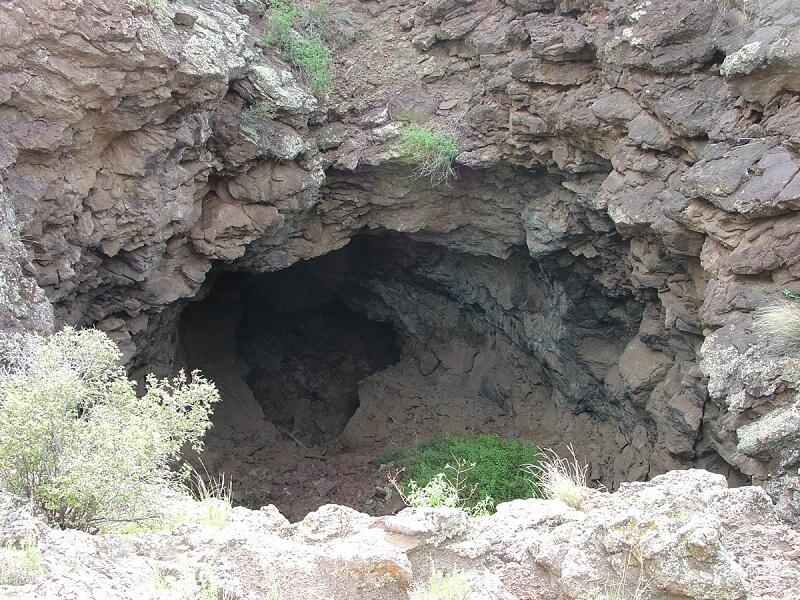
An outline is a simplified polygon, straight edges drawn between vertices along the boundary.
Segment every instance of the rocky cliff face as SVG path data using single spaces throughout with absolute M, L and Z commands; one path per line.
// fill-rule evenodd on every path
M 0 268 L 1 326 L 48 329 L 52 304 L 56 324 L 93 325 L 112 333 L 136 368 L 168 370 L 187 362 L 179 324 L 186 303 L 207 296 L 222 271 L 257 273 L 283 270 L 300 261 L 330 255 L 324 282 L 350 309 L 393 325 L 403 349 L 400 360 L 361 382 L 358 408 L 341 435 L 349 447 L 404 440 L 439 428 L 501 430 L 556 447 L 571 442 L 592 464 L 592 478 L 613 485 L 689 465 L 706 466 L 738 482 L 762 482 L 787 511 L 798 510 L 798 362 L 755 343 L 751 313 L 787 289 L 800 292 L 797 268 L 800 195 L 799 11 L 795 2 L 514 0 L 334 1 L 330 6 L 356 42 L 335 52 L 333 92 L 316 99 L 274 49 L 253 45 L 269 18 L 258 1 L 12 0 L 0 6 L 0 137 L 5 247 Z M 411 177 L 395 142 L 400 123 L 408 119 L 450 128 L 458 137 L 457 180 L 445 187 Z M 275 118 L 254 119 L 248 108 L 265 101 Z M 240 391 L 246 368 L 231 385 Z

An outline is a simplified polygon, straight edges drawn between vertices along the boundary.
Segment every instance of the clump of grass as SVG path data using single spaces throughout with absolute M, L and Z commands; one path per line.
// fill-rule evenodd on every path
M 381 462 L 395 461 L 403 468 L 403 481 L 398 483 L 399 491 L 410 499 L 421 499 L 427 496 L 431 502 L 438 500 L 442 506 L 455 505 L 470 509 L 486 505 L 487 496 L 494 502 L 502 502 L 514 499 L 532 497 L 533 490 L 528 482 L 528 476 L 521 470 L 521 466 L 537 464 L 542 456 L 535 446 L 513 440 L 503 439 L 496 435 L 474 435 L 455 436 L 448 434 L 444 436 L 434 436 L 414 446 L 387 451 L 378 458 Z M 459 499 L 454 505 L 453 494 Z
M 577 459 L 572 446 L 568 446 L 570 457 L 566 458 L 559 457 L 553 450 L 544 450 L 544 459 L 534 464 L 523 465 L 522 471 L 530 477 L 530 484 L 538 496 L 550 499 L 559 500 L 572 507 L 577 509 L 581 508 L 588 487 L 587 483 L 588 465 L 582 463 Z
M 434 568 L 432 571 L 428 580 L 424 585 L 418 585 L 413 588 L 411 594 L 411 600 L 465 600 L 471 591 L 471 586 L 462 571 L 456 570 L 446 574 Z
M 453 162 L 458 154 L 458 147 L 456 139 L 451 133 L 429 126 L 410 124 L 403 127 L 399 132 L 400 150 L 405 161 L 413 165 L 413 171 L 416 177 L 424 177 L 429 178 L 432 184 L 436 186 L 447 183 L 451 180 L 456 178 L 456 173 L 453 167 Z
M 194 597 L 198 600 L 235 600 L 234 594 L 228 590 L 221 589 L 216 585 L 207 581 L 205 581 L 200 583 L 199 589 L 197 595 Z
M 303 14 L 299 7 L 281 0 L 271 0 L 269 12 L 269 28 L 258 38 L 257 43 L 262 46 L 274 45 L 281 49 L 284 58 L 298 68 L 306 80 L 313 93 L 319 97 L 323 96 L 330 90 L 332 57 L 328 46 L 313 25 L 320 22 L 324 14 L 326 22 L 328 11 L 327 2 L 321 0 L 309 9 L 310 19 L 306 18 L 305 27 L 296 23 Z
M 277 115 L 277 110 L 270 102 L 262 101 L 250 105 L 244 112 L 245 121 L 251 123 L 257 123 L 274 120 Z
M 154 565 L 152 575 L 152 587 L 157 594 L 165 594 L 171 592 L 175 584 L 175 580 L 173 577 L 169 577 L 158 565 Z
M 757 310 L 754 318 L 753 329 L 761 339 L 787 351 L 797 350 L 800 346 L 800 305 L 793 302 L 779 302 Z
M 20 548 L 6 548 L 0 549 L 0 585 L 20 586 L 35 583 L 43 571 L 43 558 L 36 542 L 29 540 L 23 543 Z
M 607 582 L 600 588 L 596 588 L 590 591 L 587 595 L 582 597 L 588 600 L 648 600 L 651 598 L 650 589 L 652 578 L 647 579 L 642 568 L 641 557 L 637 561 L 639 564 L 639 575 L 634 583 L 630 581 L 631 565 L 631 558 L 634 552 L 630 551 L 626 557 L 625 562 L 622 568 L 622 572 L 616 582 Z
M 217 528 L 224 528 L 229 521 L 232 509 L 232 482 L 226 479 L 225 475 L 211 476 L 203 466 L 205 476 L 192 467 L 190 468 L 189 489 L 192 495 L 200 504 L 200 520 L 207 525 Z

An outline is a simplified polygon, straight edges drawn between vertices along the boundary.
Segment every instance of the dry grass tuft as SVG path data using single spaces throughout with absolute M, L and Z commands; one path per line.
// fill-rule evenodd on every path
M 201 504 L 201 522 L 216 528 L 222 528 L 228 523 L 232 509 L 232 482 L 226 479 L 225 475 L 211 476 L 203 464 L 204 475 L 191 466 L 190 471 L 190 480 L 188 485 L 191 495 Z
M 581 508 L 588 487 L 587 483 L 588 465 L 579 461 L 576 456 L 573 448 L 569 444 L 570 457 L 566 458 L 559 457 L 552 449 L 546 449 L 542 451 L 544 457 L 538 464 L 524 465 L 523 470 L 531 476 L 531 483 L 538 495 L 545 498 L 559 500 L 572 507 L 577 509 Z
M 639 573 L 635 581 L 631 581 L 631 559 L 636 554 L 635 550 L 631 550 L 626 557 L 619 579 L 613 583 L 608 581 L 600 588 L 593 588 L 588 594 L 580 597 L 589 600 L 650 600 L 652 596 L 650 591 L 652 578 L 646 579 L 640 555 L 636 560 Z
M 762 340 L 785 351 L 790 351 L 800 349 L 800 303 L 788 302 L 779 302 L 757 310 L 754 318 L 753 329 Z

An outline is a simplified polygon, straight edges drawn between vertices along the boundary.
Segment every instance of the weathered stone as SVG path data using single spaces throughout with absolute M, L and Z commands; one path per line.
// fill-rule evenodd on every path
M 0 543 L 36 543 L 42 558 L 42 570 L 29 585 L 0 587 L 5 596 L 21 600 L 79 596 L 126 600 L 152 596 L 168 584 L 172 595 L 196 595 L 208 589 L 250 600 L 277 595 L 288 600 L 299 600 L 311 597 L 361 597 L 382 600 L 405 600 L 411 586 L 425 586 L 432 563 L 440 572 L 461 571 L 473 596 L 509 600 L 567 600 L 620 587 L 645 587 L 653 600 L 681 597 L 699 600 L 752 597 L 789 600 L 800 583 L 797 557 L 798 533 L 778 518 L 764 491 L 753 487 L 727 489 L 724 478 L 701 470 L 673 471 L 645 483 L 625 484 L 616 494 L 587 490 L 580 510 L 556 500 L 519 500 L 499 505 L 495 515 L 473 520 L 457 508 L 407 509 L 392 517 L 373 518 L 344 507 L 327 505 L 292 525 L 271 505 L 255 511 L 234 507 L 227 523 L 218 529 L 203 522 L 204 505 L 170 492 L 153 498 L 169 512 L 182 515 L 182 523 L 159 533 L 97 534 L 49 529 L 21 500 L 0 494 Z

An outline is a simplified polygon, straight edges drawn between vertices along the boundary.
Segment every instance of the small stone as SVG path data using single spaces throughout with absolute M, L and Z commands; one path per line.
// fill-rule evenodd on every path
M 438 109 L 443 111 L 450 110 L 455 107 L 458 103 L 458 99 L 449 99 L 444 101 L 443 101 L 438 105 Z
M 197 20 L 197 16 L 186 12 L 177 11 L 173 18 L 173 22 L 177 25 L 192 28 Z

